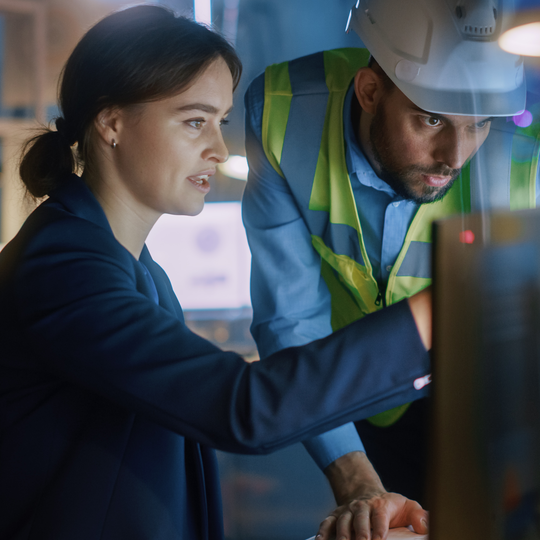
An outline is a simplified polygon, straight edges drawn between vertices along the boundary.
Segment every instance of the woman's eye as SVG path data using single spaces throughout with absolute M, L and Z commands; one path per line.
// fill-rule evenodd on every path
M 190 126 L 195 128 L 196 129 L 201 129 L 205 123 L 203 119 L 195 119 L 187 122 Z
M 441 120 L 439 118 L 435 117 L 422 117 L 423 121 L 427 126 L 432 127 L 436 127 L 440 125 L 441 124 Z
M 222 119 L 220 122 L 220 126 L 225 126 L 229 124 L 229 120 L 227 119 Z

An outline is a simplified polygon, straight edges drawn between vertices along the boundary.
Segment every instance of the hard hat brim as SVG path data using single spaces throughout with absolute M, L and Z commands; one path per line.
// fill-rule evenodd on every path
M 522 113 L 526 106 L 526 84 L 524 79 L 519 87 L 507 92 L 491 92 L 473 91 L 469 92 L 426 89 L 400 82 L 400 90 L 416 105 L 422 109 L 433 113 L 453 115 L 460 115 L 485 117 L 499 117 L 512 116 Z

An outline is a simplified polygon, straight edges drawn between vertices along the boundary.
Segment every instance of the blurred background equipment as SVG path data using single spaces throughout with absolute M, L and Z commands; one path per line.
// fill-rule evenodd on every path
M 431 459 L 429 473 L 430 539 L 441 540 L 488 538 L 492 540 L 540 540 L 540 345 L 538 329 L 540 321 L 540 215 L 537 210 L 472 214 L 443 220 L 435 225 L 434 294 L 434 354 Z M 475 508 L 473 520 L 470 516 L 471 505 Z

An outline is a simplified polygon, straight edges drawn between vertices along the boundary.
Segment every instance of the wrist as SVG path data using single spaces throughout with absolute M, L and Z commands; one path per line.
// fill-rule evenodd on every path
M 426 350 L 430 350 L 432 343 L 432 312 L 431 287 L 426 288 L 408 299 L 408 304 L 416 324 L 418 332 Z
M 386 492 L 378 475 L 364 452 L 356 451 L 344 455 L 332 462 L 324 471 L 325 474 L 329 481 L 338 505 L 346 504 L 354 499 L 366 499 Z

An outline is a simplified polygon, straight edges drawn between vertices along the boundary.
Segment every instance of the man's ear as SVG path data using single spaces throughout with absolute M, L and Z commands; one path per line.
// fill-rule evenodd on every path
M 379 75 L 372 69 L 368 67 L 359 68 L 354 80 L 354 84 L 355 94 L 362 109 L 368 114 L 375 115 L 378 104 L 384 93 L 384 86 L 383 81 Z
M 121 123 L 122 125 L 121 117 L 121 113 L 120 109 L 111 107 L 112 108 L 106 108 L 99 112 L 94 121 L 94 127 L 99 137 L 106 145 L 111 146 L 115 143 L 118 144 L 120 141 Z

